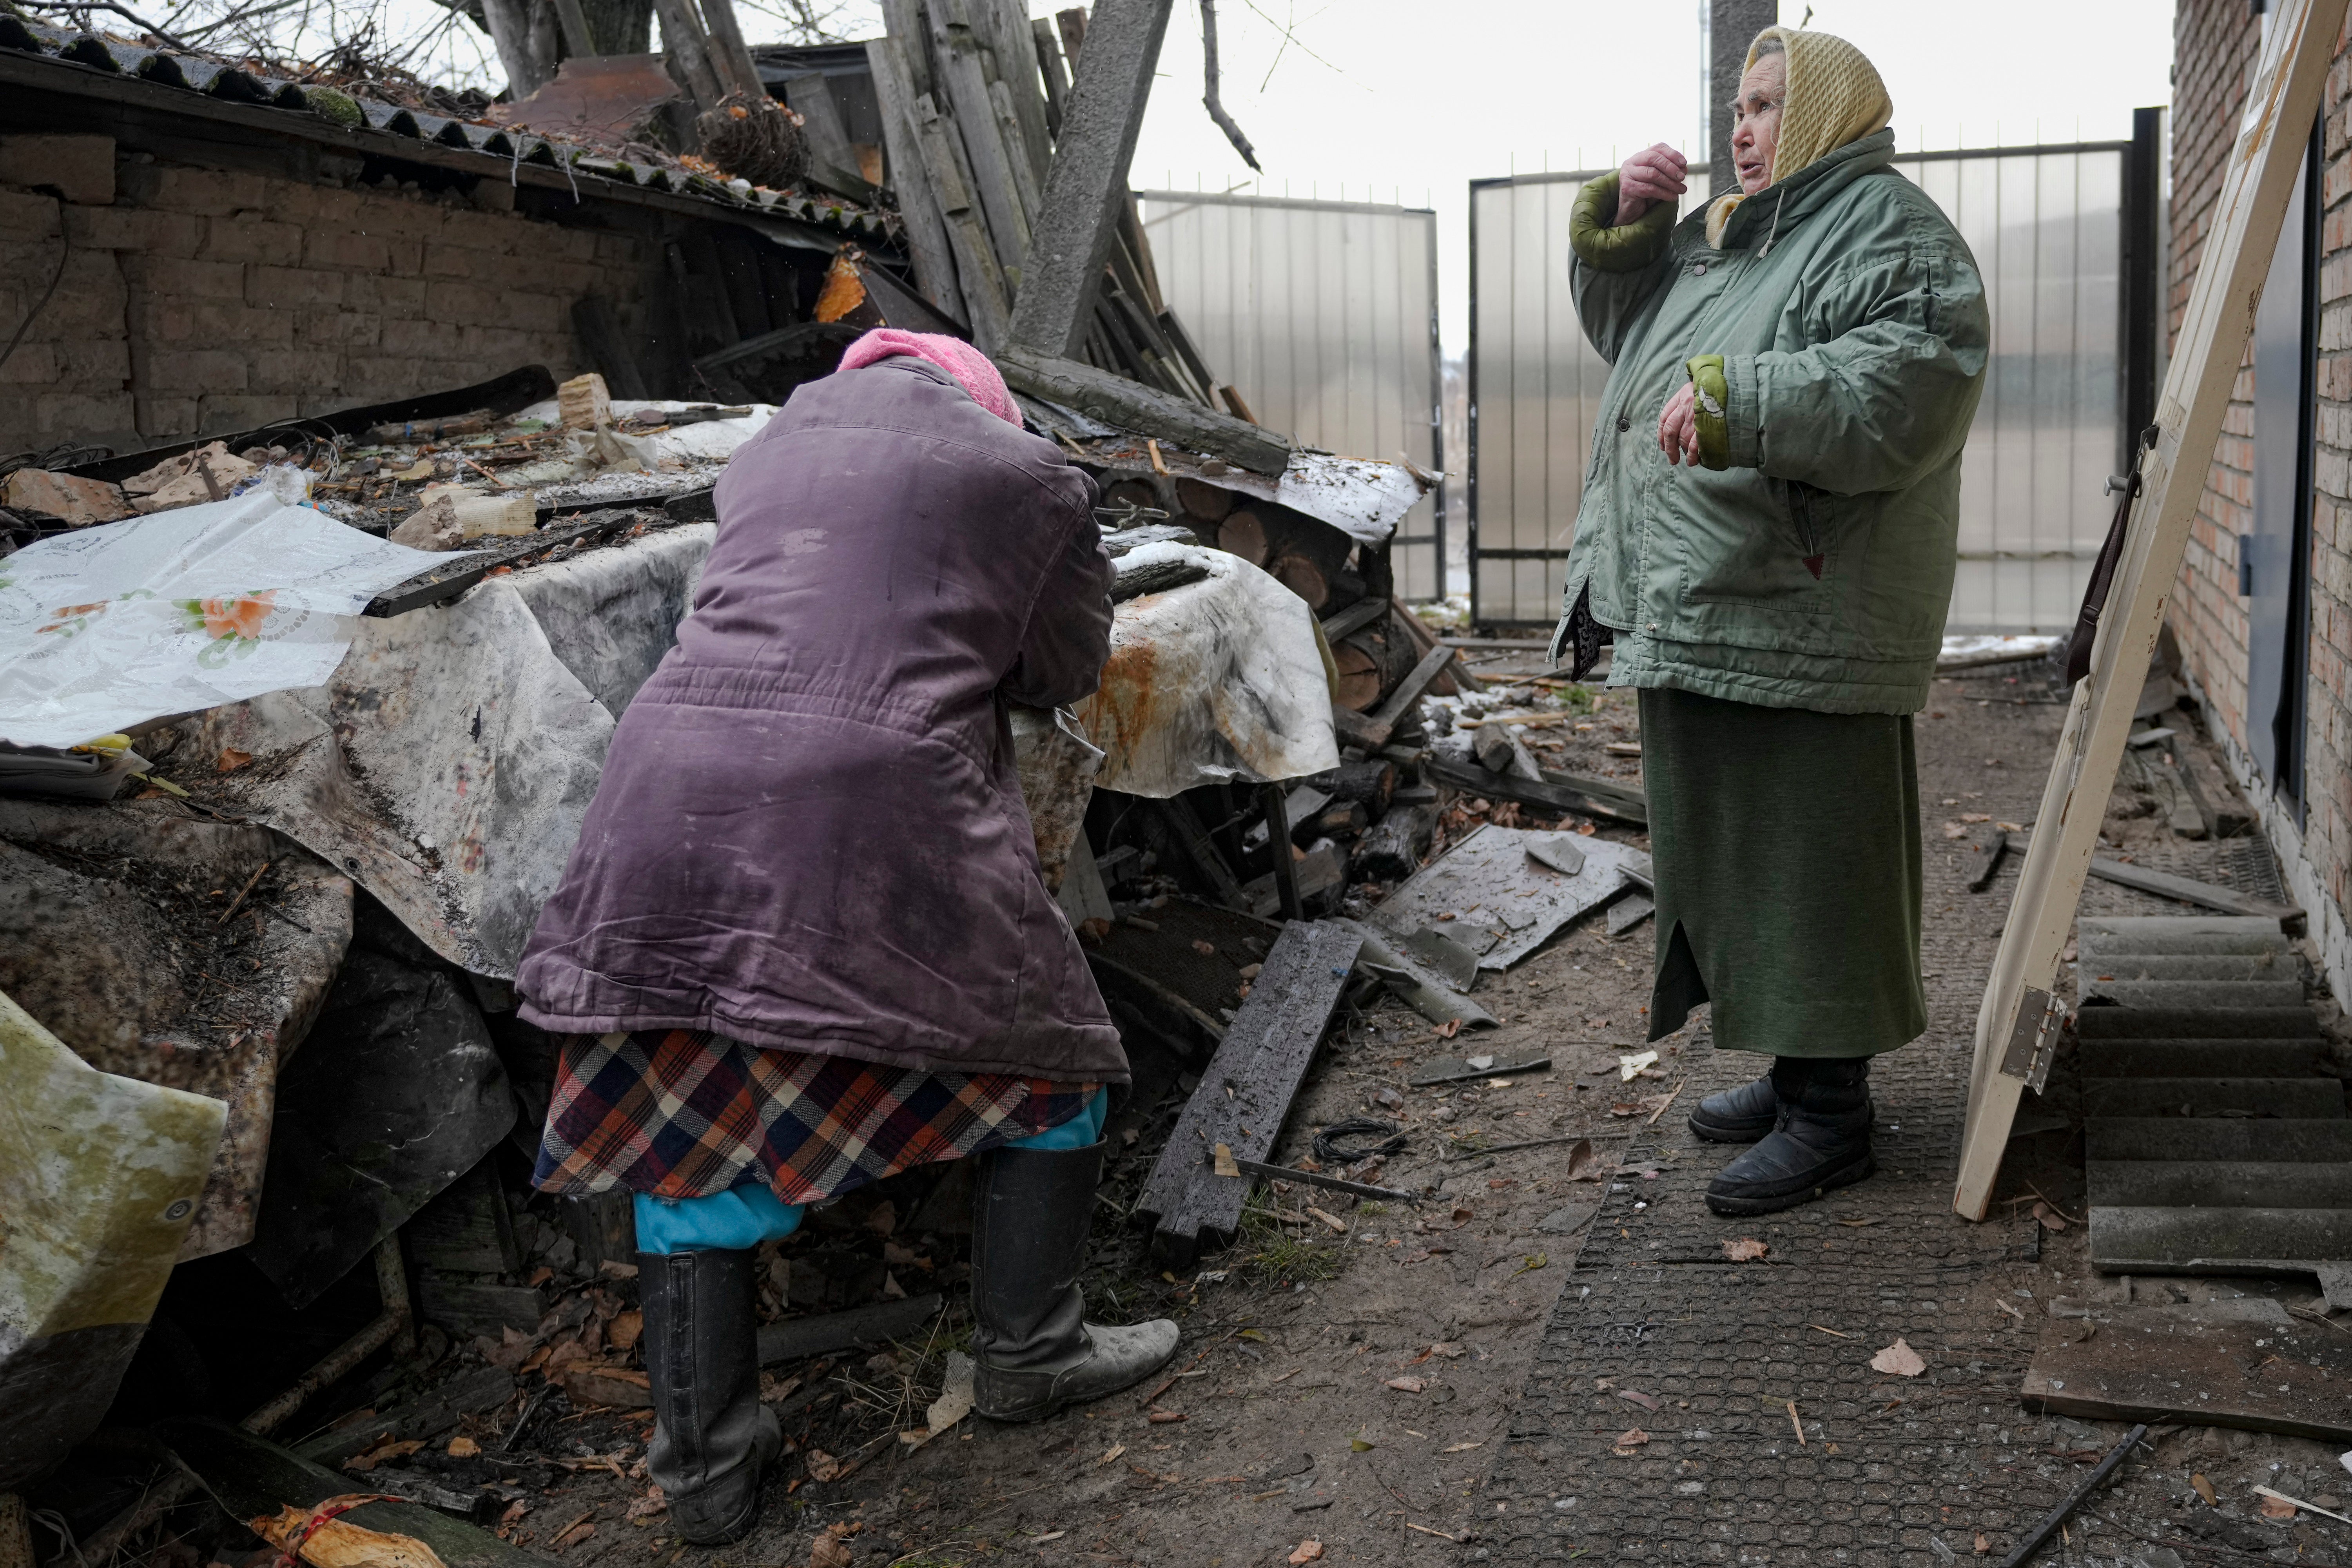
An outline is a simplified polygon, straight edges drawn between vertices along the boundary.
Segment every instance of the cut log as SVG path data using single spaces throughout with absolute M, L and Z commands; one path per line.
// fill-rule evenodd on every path
M 1433 840 L 1436 814 L 1433 806 L 1405 804 L 1392 808 L 1360 838 L 1351 867 L 1356 879 L 1391 883 L 1400 882 L 1418 870 Z
M 1634 826 L 1648 826 L 1645 800 L 1632 792 L 1607 785 L 1608 794 L 1595 793 L 1597 786 L 1605 786 L 1605 781 L 1580 780 L 1573 785 L 1555 781 L 1573 776 L 1556 773 L 1541 782 L 1497 775 L 1474 764 L 1465 764 L 1433 755 L 1423 764 L 1425 775 L 1432 781 L 1487 797 L 1511 800 L 1557 813 L 1570 813 Z
M 940 1294 L 929 1293 L 810 1318 L 790 1320 L 763 1326 L 757 1332 L 758 1363 L 764 1366 L 856 1347 L 876 1346 L 921 1331 L 938 1313 L 942 1300 Z
M 1267 558 L 1268 542 L 1263 524 L 1255 513 L 1247 510 L 1234 510 L 1223 520 L 1215 533 L 1218 547 L 1256 566 L 1264 566 Z
M 1235 492 L 1200 479 L 1184 477 L 1175 480 L 1177 498 L 1186 515 L 1205 523 L 1215 523 L 1226 519 L 1234 508 Z
M 1315 562 L 1302 555 L 1285 554 L 1267 565 L 1268 572 L 1307 604 L 1308 607 L 1319 615 L 1330 599 L 1330 585 L 1322 570 Z
M 1235 1157 L 1265 1162 L 1271 1152 L 1301 1081 L 1352 973 L 1363 937 L 1332 921 L 1289 923 L 1276 941 L 1174 1130 L 1138 1205 L 1158 1217 L 1153 1249 L 1170 1267 L 1189 1267 L 1202 1248 L 1224 1245 L 1237 1230 L 1249 1181 L 1214 1175 L 1212 1156 L 1221 1145 Z
M 1331 773 L 1318 776 L 1314 782 L 1328 792 L 1332 801 L 1361 804 L 1375 820 L 1386 813 L 1395 787 L 1397 773 L 1394 764 L 1383 759 L 1370 759 L 1360 763 L 1344 763 Z

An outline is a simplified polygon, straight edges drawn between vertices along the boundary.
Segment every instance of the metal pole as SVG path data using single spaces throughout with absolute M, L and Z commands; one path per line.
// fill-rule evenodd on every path
M 1280 783 L 1268 783 L 1259 785 L 1260 800 L 1265 811 L 1269 837 L 1268 845 L 1273 865 L 1273 876 L 1284 921 L 1296 921 L 1303 918 L 1303 906 L 1298 889 L 1286 810 L 1286 790 Z
M 1749 47 L 1759 32 L 1780 22 L 1778 0 L 1712 0 L 1707 37 L 1711 91 L 1708 147 L 1711 199 L 1738 188 L 1731 145 L 1733 128 L 1731 103 L 1738 92 Z

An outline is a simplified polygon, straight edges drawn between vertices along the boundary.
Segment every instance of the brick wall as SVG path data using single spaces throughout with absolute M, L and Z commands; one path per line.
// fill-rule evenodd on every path
M 58 289 L 0 375 L 0 452 L 41 448 L 77 439 L 125 449 L 478 382 L 533 363 L 564 377 L 581 368 L 570 307 L 589 292 L 613 300 L 626 328 L 635 328 L 660 273 L 661 245 L 652 237 L 560 225 L 394 184 L 339 186 L 177 163 L 142 153 L 116 153 L 105 137 L 0 137 L 0 323 L 22 321 L 58 264 L 60 237 L 68 247 Z M 492 203 L 509 191 L 484 182 Z
M 2247 603 L 2237 595 L 2237 537 L 2252 526 L 2254 416 L 2251 346 L 2239 371 L 2224 427 L 2204 487 L 2168 616 L 2208 717 L 2280 858 L 2293 893 L 2312 915 L 2312 932 L 2338 997 L 2352 997 L 2352 937 L 2344 914 L 2352 885 L 2352 705 L 2347 705 L 2347 669 L 2352 669 L 2352 58 L 2340 37 L 2324 95 L 2322 257 L 2312 552 L 2305 819 L 2300 827 L 2255 775 L 2247 751 Z M 2176 12 L 2174 103 L 2171 119 L 2170 331 L 2177 334 L 2213 211 L 2259 38 L 2259 25 L 2242 0 L 2179 0 Z

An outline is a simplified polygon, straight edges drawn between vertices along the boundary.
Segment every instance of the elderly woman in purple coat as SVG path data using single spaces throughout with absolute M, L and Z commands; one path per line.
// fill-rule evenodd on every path
M 929 1161 L 979 1157 L 972 1256 L 976 1409 L 995 1419 L 1033 1420 L 1138 1382 L 1174 1353 L 1173 1322 L 1113 1328 L 1085 1322 L 1077 1280 L 1103 1159 L 1108 1087 L 1129 1078 L 1119 1039 L 1073 936 L 1043 882 L 1013 757 L 1007 704 L 1064 705 L 1094 690 L 1108 649 L 1110 571 L 1093 517 L 1095 485 L 1047 440 L 1028 434 L 994 365 L 954 339 L 877 331 L 852 346 L 836 374 L 805 385 L 732 459 L 717 490 L 718 536 L 676 647 L 625 712 L 577 845 L 520 964 L 524 1018 L 563 1037 L 536 1181 L 550 1193 L 634 1192 L 646 1357 L 657 1422 L 647 1463 L 686 1541 L 737 1540 L 757 1522 L 761 1472 L 782 1445 L 775 1417 L 758 1400 L 752 1249 L 797 1227 L 805 1206 Z

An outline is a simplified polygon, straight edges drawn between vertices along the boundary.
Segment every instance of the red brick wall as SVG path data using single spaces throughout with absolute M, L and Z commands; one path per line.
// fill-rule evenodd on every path
M 580 368 L 569 309 L 583 294 L 604 294 L 632 325 L 660 278 L 660 247 L 651 239 L 572 227 L 397 187 L 339 186 L 185 165 L 126 152 L 117 159 L 110 203 L 101 179 L 58 195 L 32 187 L 41 176 L 0 141 L 0 322 L 22 321 L 58 263 L 60 237 L 69 247 L 58 289 L 0 375 L 0 453 L 90 440 L 127 450 L 194 434 L 239 430 L 279 418 L 465 384 L 536 363 L 564 377 Z
M 2250 348 L 2205 484 L 2168 617 L 2182 648 L 2186 671 L 2203 691 L 2210 717 L 2235 752 L 2232 762 L 2284 864 L 2293 891 L 2312 913 L 2313 932 L 2340 996 L 2352 978 L 2352 939 L 2344 916 L 2352 869 L 2352 706 L 2347 706 L 2347 668 L 2352 668 L 2352 59 L 2341 37 L 2324 93 L 2322 258 L 2312 556 L 2305 820 L 2301 828 L 2273 805 L 2268 785 L 2253 778 L 2247 756 L 2247 616 L 2237 593 L 2237 535 L 2251 526 L 2254 416 Z M 2260 33 L 2242 0 L 2179 0 L 2176 14 L 2174 104 L 2171 120 L 2170 331 L 2177 333 L 2211 217 Z

